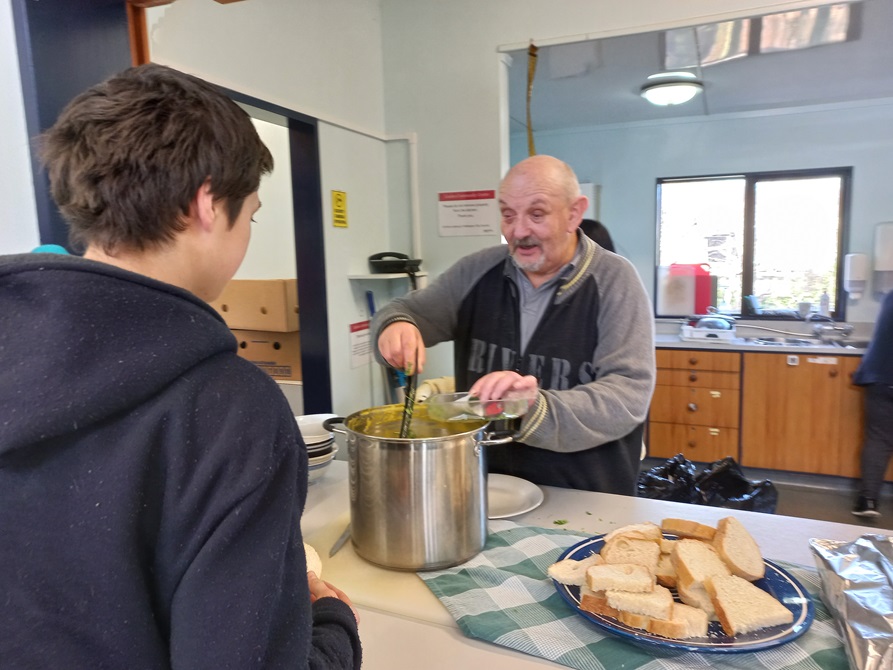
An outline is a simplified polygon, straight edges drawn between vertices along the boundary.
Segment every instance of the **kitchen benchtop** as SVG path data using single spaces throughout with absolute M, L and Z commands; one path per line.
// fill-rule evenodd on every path
M 328 556 L 329 549 L 349 522 L 348 463 L 334 460 L 322 477 L 309 488 L 307 503 L 301 522 L 304 541 L 316 548 L 323 561 L 323 578 L 345 592 L 359 609 L 365 670 L 416 670 L 422 658 L 427 670 L 451 670 L 461 667 L 507 670 L 560 667 L 554 663 L 505 648 L 465 637 L 445 608 L 415 573 L 389 570 L 372 565 L 358 556 L 349 541 L 333 558 Z M 549 487 L 543 486 L 544 502 L 539 508 L 512 518 L 516 523 L 555 528 L 555 520 L 567 520 L 561 527 L 590 535 L 607 532 L 622 525 L 649 520 L 659 523 L 665 517 L 678 517 L 713 525 L 731 512 L 727 509 Z M 744 523 L 761 547 L 766 557 L 811 566 L 815 564 L 808 543 L 809 538 L 854 540 L 867 531 L 864 527 L 776 515 L 735 511 L 735 515 Z M 893 535 L 891 530 L 872 530 Z
M 805 346 L 788 344 L 757 344 L 747 341 L 753 338 L 736 337 L 730 340 L 718 340 L 708 339 L 688 340 L 682 339 L 679 335 L 658 332 L 655 336 L 655 346 L 659 349 L 694 349 L 716 351 L 758 353 L 780 353 L 808 355 L 813 354 L 820 354 L 826 356 L 862 356 L 865 352 L 865 347 L 843 347 L 830 344 Z M 791 334 L 792 339 L 798 337 Z

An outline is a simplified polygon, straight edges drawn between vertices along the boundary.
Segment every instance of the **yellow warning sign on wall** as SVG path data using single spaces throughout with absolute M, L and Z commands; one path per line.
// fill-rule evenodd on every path
M 346 192 L 332 190 L 332 201 L 333 223 L 334 227 L 348 227 L 347 210 L 347 196 Z

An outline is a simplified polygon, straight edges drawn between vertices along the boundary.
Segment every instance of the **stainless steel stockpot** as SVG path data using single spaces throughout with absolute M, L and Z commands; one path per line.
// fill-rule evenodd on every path
M 326 428 L 347 436 L 351 522 L 351 539 L 357 554 L 370 562 L 386 568 L 415 571 L 441 569 L 462 563 L 483 550 L 487 534 L 487 490 L 484 446 L 508 443 L 512 437 L 494 438 L 483 433 L 488 422 L 484 420 L 440 422 L 429 418 L 424 403 L 415 407 L 409 438 L 398 438 L 403 405 L 388 405 L 356 412 L 345 419 L 338 417 L 326 421 Z

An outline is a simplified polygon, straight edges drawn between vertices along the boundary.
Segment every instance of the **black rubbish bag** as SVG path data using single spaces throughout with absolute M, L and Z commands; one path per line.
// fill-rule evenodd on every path
M 696 466 L 682 455 L 678 454 L 664 463 L 641 473 L 638 478 L 637 488 L 639 497 L 690 503 L 700 503 L 700 497 L 695 487 Z
M 640 473 L 638 480 L 638 495 L 641 497 L 759 512 L 774 513 L 778 499 L 777 490 L 770 480 L 756 481 L 748 480 L 734 458 L 726 457 L 709 465 L 699 474 L 695 465 L 680 453 L 662 464 Z
M 754 481 L 748 480 L 740 467 L 733 458 L 727 457 L 713 463 L 697 476 L 695 484 L 700 497 L 700 504 L 733 509 L 770 513 L 774 513 L 778 503 L 778 491 L 770 480 Z

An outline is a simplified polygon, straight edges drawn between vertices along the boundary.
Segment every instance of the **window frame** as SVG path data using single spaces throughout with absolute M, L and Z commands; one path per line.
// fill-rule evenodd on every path
M 736 178 L 745 180 L 744 193 L 744 221 L 741 282 L 742 300 L 733 316 L 750 320 L 799 321 L 799 318 L 781 319 L 776 315 L 744 314 L 744 296 L 751 294 L 753 290 L 754 235 L 755 197 L 757 182 L 823 177 L 838 177 L 841 181 L 841 190 L 838 214 L 838 248 L 834 308 L 830 315 L 834 321 L 845 321 L 847 296 L 844 290 L 844 259 L 849 250 L 846 243 L 849 237 L 853 166 L 838 166 L 833 167 L 784 170 L 739 172 L 657 178 L 655 185 L 656 202 L 655 223 L 654 281 L 653 286 L 655 299 L 653 307 L 656 318 L 680 318 L 688 315 L 657 314 L 657 294 L 659 286 L 659 262 L 661 234 L 661 188 L 663 184 L 677 182 L 715 180 Z

